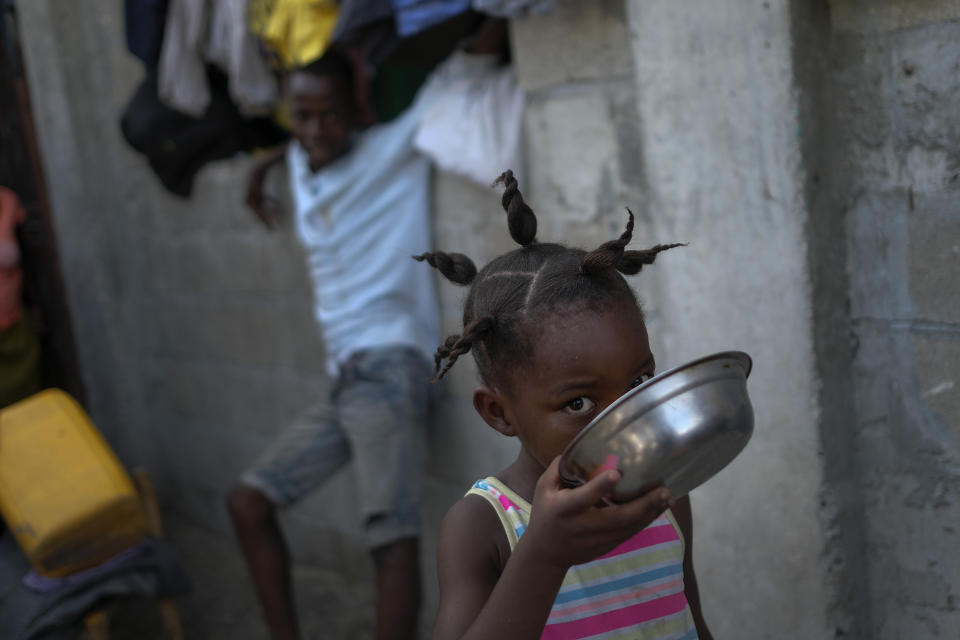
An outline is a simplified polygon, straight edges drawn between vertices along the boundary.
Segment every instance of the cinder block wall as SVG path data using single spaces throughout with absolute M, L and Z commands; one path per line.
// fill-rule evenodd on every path
M 864 639 L 960 637 L 960 557 L 957 553 L 960 516 L 960 270 L 960 115 L 953 106 L 960 96 L 960 8 L 956 3 L 887 1 L 871 3 L 831 2 L 832 39 L 828 40 L 835 99 L 832 115 L 832 166 L 842 169 L 826 179 L 826 188 L 836 189 L 838 208 L 832 213 L 842 217 L 849 286 L 849 324 L 856 417 L 853 432 L 863 518 L 862 600 Z

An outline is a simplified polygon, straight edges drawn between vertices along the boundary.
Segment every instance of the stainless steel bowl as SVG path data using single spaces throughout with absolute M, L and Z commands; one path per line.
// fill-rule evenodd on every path
M 745 352 L 729 351 L 706 356 L 659 374 L 620 397 L 589 423 L 565 449 L 560 462 L 560 476 L 572 484 L 581 484 L 608 468 L 617 468 L 623 476 L 612 493 L 614 502 L 629 501 L 662 482 L 676 498 L 685 495 L 721 470 L 738 455 L 750 439 L 754 424 L 753 410 L 746 387 L 746 380 L 752 368 L 752 360 Z

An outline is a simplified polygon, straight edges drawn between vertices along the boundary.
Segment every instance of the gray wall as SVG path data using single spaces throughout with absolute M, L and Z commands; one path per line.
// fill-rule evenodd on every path
M 859 579 L 866 587 L 855 605 L 866 617 L 867 638 L 919 638 L 952 637 L 960 635 L 958 530 L 960 523 L 960 287 L 956 281 L 960 262 L 960 115 L 955 107 L 960 97 L 960 8 L 954 2 L 880 3 L 833 2 L 832 32 L 827 40 L 834 110 L 824 118 L 832 134 L 830 165 L 835 170 L 824 186 L 835 194 L 831 214 L 843 218 L 842 241 L 846 262 L 855 419 L 852 432 L 857 473 L 864 535 Z
M 960 636 L 956 542 L 960 472 L 960 289 L 956 283 L 960 241 L 960 165 L 957 111 L 960 53 L 957 3 L 937 0 L 815 3 L 781 0 L 643 0 L 562 1 L 552 13 L 512 23 L 518 73 L 527 93 L 525 194 L 541 218 L 540 238 L 590 247 L 620 234 L 628 205 L 639 217 L 635 243 L 689 241 L 635 278 L 662 368 L 717 349 L 743 349 L 755 358 L 750 387 L 757 415 L 756 435 L 739 460 L 694 494 L 696 559 L 706 613 L 716 637 L 915 638 Z M 262 229 L 242 204 L 247 157 L 204 168 L 189 202 L 168 196 L 119 138 L 117 118 L 141 71 L 122 46 L 119 2 L 92 13 L 65 2 L 34 0 L 20 6 L 32 94 L 92 416 L 127 463 L 149 467 L 167 505 L 230 540 L 221 498 L 235 476 L 324 385 L 322 345 L 310 315 L 310 289 L 289 220 L 272 234 Z M 431 551 L 441 514 L 476 477 L 498 470 L 515 456 L 516 444 L 487 428 L 472 411 L 473 364 L 464 359 L 451 373 L 431 435 L 424 569 L 433 576 Z M 327 572 L 357 590 L 369 584 L 369 564 L 356 542 L 348 473 L 286 516 L 299 565 Z M 496 192 L 439 174 L 435 186 L 437 246 L 469 254 L 480 264 L 510 247 Z M 440 285 L 445 328 L 456 331 L 463 290 Z M 435 583 L 427 581 L 427 619 L 436 605 Z M 283 194 L 283 176 L 276 174 L 270 190 Z

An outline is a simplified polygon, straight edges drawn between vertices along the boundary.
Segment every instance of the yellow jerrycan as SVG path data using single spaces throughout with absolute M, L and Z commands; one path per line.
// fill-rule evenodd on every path
M 0 410 L 0 513 L 35 569 L 44 576 L 59 577 L 94 566 L 141 541 L 146 536 L 146 525 L 138 495 L 128 474 L 82 408 L 71 396 L 58 389 L 48 389 Z

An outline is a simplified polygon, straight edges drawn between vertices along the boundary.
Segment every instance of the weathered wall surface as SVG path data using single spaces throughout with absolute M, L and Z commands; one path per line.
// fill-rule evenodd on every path
M 838 153 L 844 155 L 842 197 L 850 291 L 850 323 L 854 345 L 853 374 L 856 416 L 855 430 L 864 516 L 865 597 L 869 611 L 864 637 L 881 639 L 960 637 L 960 556 L 956 553 L 960 523 L 960 282 L 960 115 L 954 107 L 960 97 L 960 9 L 956 2 L 887 2 L 874 3 L 833 2 L 831 49 L 834 86 L 845 88 L 834 97 Z
M 637 214 L 636 244 L 687 241 L 635 278 L 661 369 L 715 350 L 742 349 L 754 356 L 755 438 L 736 463 L 694 493 L 696 558 L 707 617 L 716 637 L 958 637 L 956 537 L 960 438 L 960 292 L 955 279 L 960 256 L 960 122 L 954 106 L 960 97 L 960 8 L 951 1 L 769 1 L 562 0 L 553 12 L 511 24 L 518 75 L 527 92 L 525 194 L 540 217 L 540 238 L 592 247 L 621 233 L 627 205 Z M 142 71 L 123 48 L 120 4 L 94 12 L 53 0 L 19 2 L 35 112 L 91 412 L 125 462 L 149 467 L 166 503 L 231 541 L 222 499 L 234 477 L 325 385 L 322 345 L 312 319 L 310 286 L 288 218 L 273 234 L 263 230 L 243 205 L 246 157 L 205 167 L 189 202 L 168 196 L 120 138 L 117 120 Z M 356 535 L 348 472 L 285 516 L 298 563 L 305 631 L 362 635 L 369 632 L 370 568 Z M 432 432 L 425 514 L 426 632 L 436 604 L 432 551 L 439 518 L 475 478 L 502 469 L 516 453 L 516 443 L 492 432 L 471 410 L 475 371 L 466 357 L 450 373 Z M 468 254 L 480 264 L 511 247 L 497 191 L 439 174 L 435 187 L 437 247 Z M 244 605 L 200 632 L 210 638 L 261 637 L 249 588 L 237 600 Z M 445 329 L 457 331 L 463 290 L 444 282 L 440 288 Z M 314 598 L 339 581 L 354 605 L 320 610 Z M 270 190 L 282 195 L 284 176 L 276 174 Z
M 824 546 L 817 515 L 822 470 L 817 455 L 815 377 L 804 233 L 803 181 L 792 79 L 789 3 L 741 1 L 678 3 L 656 2 L 628 3 L 631 29 L 650 216 L 660 239 L 691 243 L 672 263 L 655 264 L 666 365 L 675 364 L 725 348 L 747 351 L 755 360 L 749 386 L 757 420 L 753 439 L 737 462 L 694 493 L 696 559 L 706 615 L 717 637 L 824 637 L 825 596 L 819 560 Z

